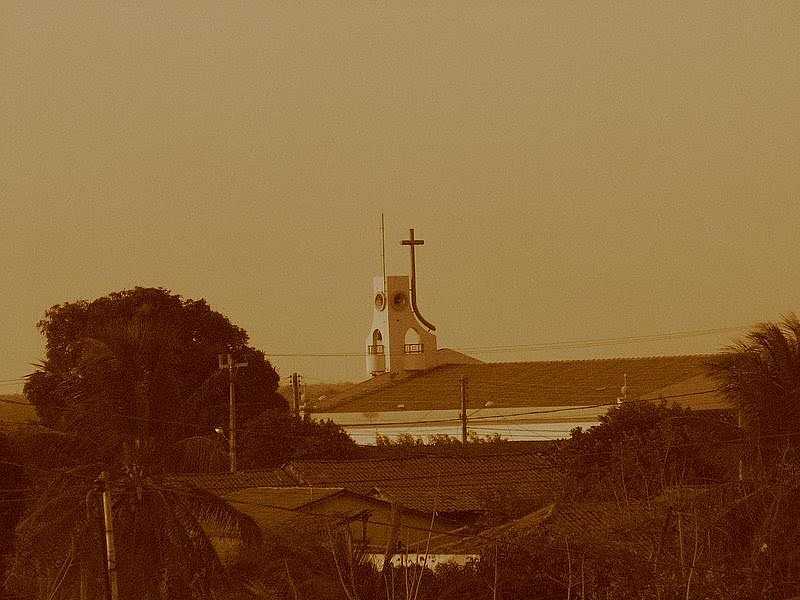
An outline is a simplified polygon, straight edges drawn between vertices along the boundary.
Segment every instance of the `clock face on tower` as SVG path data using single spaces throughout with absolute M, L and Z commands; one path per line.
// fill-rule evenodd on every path
M 382 292 L 378 292 L 375 297 L 374 301 L 376 309 L 380 311 L 384 310 L 386 303 L 384 294 Z
M 393 297 L 392 301 L 395 309 L 401 309 L 405 306 L 406 302 L 406 295 L 402 292 L 397 292 Z

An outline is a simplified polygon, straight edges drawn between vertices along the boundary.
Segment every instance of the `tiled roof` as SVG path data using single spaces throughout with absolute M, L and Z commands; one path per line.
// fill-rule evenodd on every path
M 265 508 L 273 508 L 286 509 L 290 511 L 299 509 L 312 503 L 343 493 L 344 488 L 329 487 L 285 486 L 287 487 L 255 487 L 238 490 L 225 495 L 229 499 L 243 505 L 254 506 L 258 509 Z
M 172 475 L 170 479 L 177 481 L 189 482 L 204 490 L 220 495 L 228 494 L 237 490 L 251 488 L 296 486 L 297 482 L 281 468 L 271 470 L 261 470 L 239 471 L 235 473 L 205 473 Z
M 480 532 L 478 539 L 470 544 L 477 548 L 484 547 L 500 539 L 533 534 L 543 535 L 558 542 L 568 539 L 584 544 L 599 546 L 606 552 L 615 547 L 645 555 L 652 550 L 667 515 L 666 511 L 635 502 L 627 504 L 612 502 L 591 503 L 553 503 L 511 522 Z
M 470 512 L 484 509 L 491 494 L 512 494 L 529 498 L 549 498 L 556 493 L 561 481 L 561 475 L 545 457 L 532 454 L 500 454 L 477 456 L 435 456 L 369 460 L 327 461 L 302 460 L 290 462 L 283 468 L 301 485 L 344 487 L 357 492 L 396 502 L 407 508 L 428 512 Z
M 490 400 L 496 407 L 583 405 L 615 402 L 627 374 L 627 397 L 635 398 L 684 380 L 703 374 L 710 355 L 688 355 L 635 358 L 444 365 L 428 370 L 401 376 L 383 375 L 358 384 L 315 407 L 315 412 L 375 412 L 396 410 L 399 404 L 408 410 L 456 409 L 460 407 L 460 378 L 466 376 L 468 383 L 468 402 L 471 407 L 485 406 Z
M 225 495 L 225 499 L 239 510 L 252 518 L 262 530 L 275 534 L 301 531 L 305 534 L 336 524 L 350 515 L 337 512 L 324 513 L 313 510 L 317 503 L 349 492 L 341 488 L 279 487 L 254 487 L 240 490 Z
M 550 516 L 539 525 L 555 537 L 569 537 L 604 544 L 609 541 L 617 541 L 631 537 L 640 538 L 641 530 L 656 521 L 660 522 L 660 511 L 654 511 L 639 503 L 598 502 L 600 503 L 581 503 L 557 505 Z

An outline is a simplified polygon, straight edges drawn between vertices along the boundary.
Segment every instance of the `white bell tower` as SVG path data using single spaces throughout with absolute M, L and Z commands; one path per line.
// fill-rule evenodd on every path
M 400 242 L 410 247 L 411 263 L 411 277 L 404 275 L 378 276 L 373 279 L 373 316 L 371 329 L 366 339 L 366 361 L 367 371 L 372 375 L 378 375 L 385 372 L 397 373 L 427 369 L 437 365 L 437 343 L 434 326 L 422 317 L 417 306 L 416 295 L 415 247 L 425 242 L 414 239 L 414 230 L 410 229 L 410 239 Z

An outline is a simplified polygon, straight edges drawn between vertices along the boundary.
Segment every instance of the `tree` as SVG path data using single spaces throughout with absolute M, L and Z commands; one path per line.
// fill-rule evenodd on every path
M 352 438 L 338 425 L 332 421 L 318 421 L 300 417 L 284 410 L 268 410 L 244 425 L 240 437 L 240 462 L 243 469 L 261 469 L 275 467 L 295 458 L 347 458 L 355 452 L 356 445 Z
M 280 377 L 261 352 L 249 346 L 246 332 L 209 307 L 205 300 L 184 299 L 164 288 L 137 288 L 109 294 L 90 302 L 84 300 L 53 306 L 37 325 L 46 340 L 46 358 L 25 384 L 25 394 L 35 406 L 44 425 L 65 431 L 96 431 L 103 440 L 111 436 L 149 438 L 164 443 L 208 432 L 218 425 L 227 426 L 227 379 L 218 369 L 218 354 L 230 352 L 249 365 L 237 373 L 239 422 L 244 423 L 266 409 L 287 406 L 285 401 L 276 391 Z
M 600 424 L 585 430 L 575 428 L 562 453 L 566 468 L 574 484 L 573 492 L 577 497 L 598 500 L 616 500 L 649 499 L 658 495 L 665 489 L 675 485 L 712 483 L 730 479 L 735 469 L 735 457 L 731 456 L 731 442 L 738 438 L 733 418 L 714 413 L 708 414 L 698 413 L 678 406 L 632 401 L 611 408 L 600 420 Z
M 712 373 L 720 383 L 723 392 L 741 412 L 743 425 L 748 435 L 754 455 L 755 466 L 769 470 L 779 463 L 782 457 L 791 457 L 790 449 L 797 448 L 800 443 L 800 320 L 791 312 L 778 323 L 763 323 L 758 325 L 741 340 L 729 347 L 711 363 Z
M 29 483 L 22 468 L 16 462 L 12 453 L 10 442 L 5 434 L 0 433 L 0 481 L 3 485 L 0 489 L 0 577 L 2 577 L 6 569 L 8 556 L 12 549 L 13 531 L 22 515 L 26 501 L 29 496 Z

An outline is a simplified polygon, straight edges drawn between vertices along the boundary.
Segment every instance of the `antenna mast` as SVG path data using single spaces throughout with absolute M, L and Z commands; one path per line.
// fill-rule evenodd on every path
M 383 285 L 383 289 L 384 297 L 387 293 L 386 268 L 385 243 L 385 232 L 384 217 L 384 213 L 381 213 L 381 232 L 382 254 L 382 267 Z

